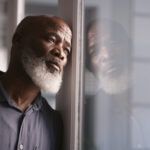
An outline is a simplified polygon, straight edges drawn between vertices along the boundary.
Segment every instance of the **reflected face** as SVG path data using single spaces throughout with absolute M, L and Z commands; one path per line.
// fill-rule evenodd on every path
M 123 92 L 127 90 L 130 85 L 130 75 L 129 77 L 130 72 L 128 66 L 128 53 L 129 49 L 127 48 L 128 46 L 128 42 L 126 35 L 124 31 L 119 24 L 110 22 L 106 24 L 107 23 L 101 23 L 99 22 L 92 25 L 88 33 L 88 51 L 90 58 L 90 65 L 91 69 L 97 77 L 100 82 L 101 87 L 106 93 L 111 94 L 118 94 Z
M 100 32 L 98 25 L 94 25 L 90 30 L 88 34 L 88 51 L 90 56 L 91 66 L 95 73 L 103 76 L 107 76 L 113 78 L 119 76 L 124 70 L 127 66 L 126 65 L 126 57 L 127 59 L 125 52 L 126 51 L 122 43 L 121 43 L 114 37 L 108 33 L 107 32 L 105 33 Z

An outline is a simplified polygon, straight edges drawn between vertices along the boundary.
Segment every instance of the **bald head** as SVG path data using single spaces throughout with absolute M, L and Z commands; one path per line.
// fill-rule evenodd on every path
M 67 33 L 69 29 L 69 33 L 71 37 L 72 35 L 72 34 L 71 30 L 69 26 L 65 21 L 60 18 L 55 16 L 40 15 L 38 16 L 28 16 L 23 19 L 17 27 L 13 37 L 12 42 L 14 42 L 20 38 L 20 40 L 22 36 L 23 37 L 29 36 L 29 35 L 39 31 L 42 28 L 49 27 L 53 29 L 60 30 L 61 30 L 62 27 Z
M 37 53 L 40 53 L 41 50 L 34 47 L 39 44 L 36 43 L 31 42 L 37 37 L 37 39 L 43 38 L 48 38 L 48 35 L 45 35 L 51 33 L 49 32 L 61 33 L 62 36 L 65 37 L 66 42 L 69 43 L 70 48 L 71 46 L 72 32 L 69 26 L 65 21 L 58 17 L 54 16 L 42 15 L 38 15 L 40 16 L 28 16 L 23 19 L 19 24 L 17 27 L 12 39 L 12 45 L 11 56 L 14 55 L 14 49 L 23 49 L 27 46 L 26 45 L 30 46 L 35 49 L 36 49 Z M 19 51 L 16 53 L 20 53 Z M 38 43 L 40 43 L 39 41 Z

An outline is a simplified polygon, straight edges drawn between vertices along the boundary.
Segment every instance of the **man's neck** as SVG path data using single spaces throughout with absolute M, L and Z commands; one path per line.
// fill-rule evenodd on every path
M 18 106 L 22 111 L 25 111 L 31 104 L 34 100 L 38 94 L 40 90 L 32 81 L 30 78 L 25 75 L 21 75 L 23 76 L 16 74 L 11 74 L 8 72 L 1 76 L 0 78 L 0 82 L 1 80 L 2 84 L 10 97 Z

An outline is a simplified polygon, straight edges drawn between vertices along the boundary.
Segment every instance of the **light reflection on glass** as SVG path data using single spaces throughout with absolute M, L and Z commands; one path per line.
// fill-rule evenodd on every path
M 84 135 L 84 150 L 150 150 L 150 146 L 149 142 L 150 136 L 149 120 L 150 110 L 149 92 L 150 74 L 149 70 L 150 66 L 150 44 L 147 39 L 150 39 L 149 18 L 150 13 L 144 9 L 145 4 L 138 0 L 132 1 L 132 6 L 130 1 L 123 1 L 119 0 L 115 1 L 109 0 L 103 0 L 99 3 L 95 1 L 90 2 L 86 0 L 85 23 L 86 38 L 85 45 L 86 62 L 85 75 L 85 90 Z M 150 7 L 150 3 L 146 0 L 143 0 L 146 2 L 146 8 Z

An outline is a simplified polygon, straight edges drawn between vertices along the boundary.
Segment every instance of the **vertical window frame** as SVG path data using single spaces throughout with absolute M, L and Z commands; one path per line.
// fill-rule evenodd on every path
M 68 75 L 70 76 L 63 80 L 68 82 L 63 82 L 63 86 L 59 95 L 62 95 L 57 97 L 56 109 L 61 111 L 63 117 L 64 125 L 64 149 L 67 150 L 82 150 L 82 139 L 83 109 L 83 88 L 84 82 L 83 84 L 84 68 L 84 0 L 59 0 L 59 4 L 58 11 L 59 16 L 65 20 L 68 24 L 72 26 L 73 37 L 72 38 L 72 52 L 70 66 L 66 71 Z M 64 87 L 70 87 L 70 93 L 67 93 L 67 90 L 64 89 Z

